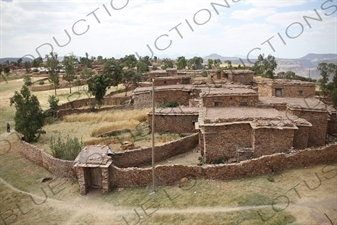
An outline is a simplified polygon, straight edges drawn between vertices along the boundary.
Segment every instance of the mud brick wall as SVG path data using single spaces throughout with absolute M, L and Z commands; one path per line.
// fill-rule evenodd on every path
M 154 81 L 154 85 L 157 86 L 173 85 L 180 84 L 190 84 L 191 82 L 191 77 L 182 76 L 179 76 L 175 77 L 166 77 L 156 78 Z
M 112 110 L 117 110 L 130 109 L 134 109 L 134 106 L 132 105 L 115 105 L 117 106 L 113 106 L 96 109 L 93 112 L 90 108 L 82 109 L 75 109 L 77 108 L 71 109 L 65 109 L 57 110 L 56 113 L 56 117 L 61 119 L 65 116 L 74 114 L 87 113 L 98 112 Z
M 328 133 L 331 134 L 337 134 L 337 118 L 336 113 L 332 113 L 334 114 L 330 115 L 330 118 L 328 122 Z
M 19 150 L 20 154 L 35 164 L 44 168 L 54 175 L 58 177 L 72 178 L 77 176 L 76 175 L 74 168 L 73 169 L 74 162 L 72 161 L 63 160 L 52 157 L 52 156 L 40 149 L 35 146 L 28 143 L 24 141 L 20 141 L 20 145 L 21 145 Z
M 307 126 L 296 126 L 300 129 L 296 130 L 294 130 L 294 138 L 293 145 L 294 149 L 304 149 L 308 147 L 309 132 L 310 132 L 311 127 Z
M 258 99 L 258 95 L 252 95 L 254 96 L 248 95 L 239 95 L 239 94 L 236 96 L 213 96 L 209 95 L 205 97 L 202 98 L 202 106 L 205 107 L 215 107 L 215 102 L 217 102 L 221 103 L 221 106 L 219 107 L 232 107 L 243 106 L 241 103 L 247 103 L 247 105 L 243 105 L 253 107 L 257 105 L 259 100 Z
M 258 92 L 259 96 L 264 97 L 269 97 L 273 96 L 273 90 L 271 86 L 265 83 L 258 83 Z
M 189 104 L 190 95 L 188 91 L 176 90 L 161 90 L 155 92 L 155 104 L 162 103 L 177 102 L 179 105 L 188 106 Z M 151 91 L 147 91 L 149 92 L 145 92 L 134 94 L 133 99 L 135 108 L 149 107 L 152 106 L 152 96 Z
M 246 73 L 248 74 L 244 73 L 246 74 L 228 74 L 228 79 L 232 82 L 236 84 L 238 84 L 251 85 L 253 82 L 253 73 Z
M 315 96 L 315 84 L 311 85 L 303 85 L 297 84 L 291 85 L 277 84 L 273 84 L 272 89 L 272 96 L 275 96 L 275 89 L 277 88 L 281 88 L 282 90 L 282 97 L 302 97 L 302 98 L 310 96 Z M 298 92 L 301 91 L 302 91 L 302 95 Z
M 268 84 L 263 84 L 259 83 L 258 86 L 258 90 L 259 96 L 264 97 L 270 97 L 275 96 L 275 89 L 282 89 L 282 97 L 297 97 L 302 98 L 310 96 L 315 96 L 315 84 L 289 84 L 285 83 L 285 84 L 280 83 Z M 302 94 L 300 94 L 300 91 L 302 91 Z
M 337 144 L 336 144 L 315 149 L 298 151 L 298 152 L 290 154 L 281 153 L 264 156 L 255 159 L 243 161 L 239 163 L 235 164 L 210 165 L 198 166 L 172 165 L 159 165 L 155 167 L 155 178 L 158 185 L 172 185 L 178 182 L 181 178 L 186 177 L 201 179 L 226 180 L 236 179 L 272 173 L 292 168 L 299 168 L 316 165 L 333 163 L 337 162 Z M 152 184 L 152 169 L 148 168 L 144 169 L 140 168 L 119 168 L 113 165 L 109 167 L 110 177 L 110 187 L 148 186 Z
M 204 161 L 208 162 L 212 162 L 218 159 L 227 159 L 236 157 L 236 150 L 243 147 L 252 147 L 252 129 L 249 123 L 242 123 L 240 124 L 234 124 L 219 126 L 213 126 L 215 127 L 208 126 L 204 128 L 205 133 L 204 136 L 204 142 L 205 146 L 204 153 Z
M 61 105 L 57 107 L 57 110 L 64 109 L 68 109 L 85 107 L 89 107 L 90 103 L 94 101 L 94 98 L 88 98 L 84 99 L 77 99 L 79 100 L 70 101 Z M 104 98 L 103 101 L 103 105 L 119 105 L 131 100 L 131 96 L 124 96 L 120 97 L 114 97 Z M 74 94 L 73 98 L 79 97 L 81 96 Z
M 312 147 L 321 146 L 325 145 L 325 141 L 327 132 L 328 122 L 328 112 L 309 111 L 299 110 L 291 110 L 292 113 L 296 116 L 302 118 L 306 120 L 312 124 L 312 127 L 309 132 L 308 145 L 308 147 Z
M 170 142 L 159 146 L 155 146 L 155 162 L 161 161 L 174 156 L 190 151 L 195 148 L 198 144 L 198 133 L 194 134 L 175 141 Z M 122 168 L 135 166 L 139 166 L 149 164 L 152 162 L 152 147 L 148 147 L 146 148 L 142 148 L 133 150 L 129 150 L 122 153 L 115 153 L 112 157 L 114 165 Z
M 198 132 L 196 131 L 194 123 L 198 121 L 198 114 L 191 115 L 185 114 L 165 114 L 165 113 L 161 115 L 155 115 L 155 131 L 158 132 L 182 133 L 193 133 Z M 150 126 L 151 130 L 152 128 L 152 114 L 148 114 L 148 122 Z
M 283 130 L 268 128 L 261 128 L 257 129 L 253 129 L 253 142 L 254 156 L 256 157 L 260 157 L 264 155 L 269 155 L 282 152 L 286 152 L 293 147 L 294 137 L 294 130 L 292 129 L 283 129 Z

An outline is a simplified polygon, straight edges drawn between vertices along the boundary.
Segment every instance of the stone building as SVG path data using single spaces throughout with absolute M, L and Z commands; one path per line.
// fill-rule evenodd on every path
M 200 145 L 202 154 L 205 162 L 214 162 L 220 159 L 226 161 L 238 161 L 254 157 L 259 157 L 263 155 L 268 155 L 276 153 L 289 151 L 292 147 L 297 146 L 295 138 L 299 131 L 304 137 L 302 142 L 308 142 L 308 134 L 311 123 L 303 119 L 297 119 L 292 115 L 286 115 L 286 111 L 281 111 L 271 108 L 243 107 L 226 107 L 222 108 L 204 108 L 200 112 L 199 118 L 197 126 L 200 131 Z
M 78 178 L 78 182 L 80 187 L 80 193 L 85 194 L 91 189 L 102 189 L 103 193 L 108 192 L 110 187 L 109 182 L 109 166 L 113 163 L 110 154 L 112 153 L 111 149 L 107 146 L 86 146 L 79 154 L 75 160 L 74 168 L 76 169 L 76 173 Z
M 154 83 L 155 86 L 174 85 L 181 84 L 190 84 L 191 82 L 191 77 L 189 76 L 170 76 L 168 77 L 159 77 L 155 78 Z
M 258 102 L 258 96 L 257 92 L 250 88 L 246 86 L 237 86 L 230 85 L 226 86 L 222 86 L 221 88 L 212 88 L 204 90 L 201 96 L 202 107 L 221 107 L 242 106 L 255 106 Z
M 265 81 L 261 81 L 257 82 L 259 96 L 264 97 L 296 97 L 300 98 L 309 97 L 313 97 L 315 96 L 315 92 L 316 84 L 312 82 L 308 82 L 296 80 L 295 80 L 273 79 L 275 80 Z
M 235 84 L 250 85 L 254 84 L 253 83 L 254 72 L 250 70 L 226 70 L 222 71 L 210 70 L 206 72 L 208 72 L 208 77 L 215 81 L 216 82 L 227 82 Z
M 159 132 L 180 133 L 196 133 L 195 125 L 198 121 L 199 113 L 199 108 L 194 107 L 178 107 L 174 108 L 155 108 L 155 131 L 161 133 Z M 152 111 L 148 113 L 148 122 L 152 130 Z

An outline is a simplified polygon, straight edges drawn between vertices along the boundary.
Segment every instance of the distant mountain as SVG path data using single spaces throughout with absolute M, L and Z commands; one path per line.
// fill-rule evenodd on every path
M 239 58 L 237 57 L 227 57 L 219 55 L 215 53 L 212 54 L 208 56 L 203 57 L 205 63 L 206 62 L 207 62 L 208 59 L 219 59 L 224 62 L 224 61 L 229 60 L 239 60 Z
M 310 53 L 305 56 L 299 59 L 301 59 L 313 61 L 323 61 L 335 59 L 333 60 L 337 61 L 337 54 L 318 54 Z
M 305 77 L 309 77 L 313 79 L 319 79 L 320 75 L 317 69 L 318 64 L 321 62 L 333 63 L 337 65 L 337 54 L 318 54 L 310 53 L 305 56 L 298 59 L 290 59 L 276 58 L 277 65 L 276 73 L 280 72 L 293 71 L 297 75 Z M 203 57 L 205 63 L 209 59 L 221 59 L 223 62 L 227 60 L 231 60 L 233 64 L 243 64 L 238 57 L 227 57 L 214 53 L 213 54 Z M 249 66 L 253 65 L 244 57 L 240 59 L 242 59 L 245 65 Z M 249 60 L 252 62 L 255 62 L 257 57 L 253 57 Z
M 21 58 L 9 57 L 7 58 L 0 58 L 0 64 L 2 64 L 8 61 L 9 63 L 12 62 L 16 62 Z M 26 62 L 27 61 L 31 62 L 34 60 L 30 58 L 25 58 L 27 57 L 23 58 L 22 57 L 22 62 Z

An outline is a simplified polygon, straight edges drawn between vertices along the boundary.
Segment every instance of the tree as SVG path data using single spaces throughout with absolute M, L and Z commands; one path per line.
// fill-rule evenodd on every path
M 232 68 L 232 64 L 231 60 L 227 60 L 224 62 L 228 64 L 227 65 L 228 69 L 232 70 L 233 66 Z
M 274 79 L 274 70 L 276 69 L 277 65 L 276 61 L 274 56 L 270 55 L 266 56 L 268 57 L 266 58 L 263 57 L 265 56 L 260 54 L 258 57 L 258 60 L 255 62 L 253 67 L 252 68 L 256 76 L 260 76 Z
M 212 69 L 213 67 L 213 62 L 214 64 L 213 59 L 208 59 L 208 64 L 207 65 L 208 69 Z
M 80 57 L 80 62 L 83 66 L 84 65 L 89 68 L 92 68 L 92 62 L 89 58 L 89 56 L 87 52 L 85 53 L 85 57 Z
M 137 57 L 136 59 L 135 55 L 131 54 L 132 55 L 127 55 L 123 58 L 121 58 L 121 61 L 124 67 L 128 67 L 130 69 L 134 68 L 136 66 L 137 62 Z
M 221 63 L 222 63 L 220 59 L 215 59 L 214 62 L 214 67 L 216 68 L 220 68 Z
M 178 56 L 177 63 L 177 69 L 180 70 L 185 69 L 187 65 L 187 62 L 185 57 L 184 56 L 180 56 L 179 58 Z
M 71 92 L 71 83 L 75 78 L 75 65 L 74 65 L 76 61 L 76 57 L 72 54 L 68 55 L 70 56 L 65 56 L 63 60 L 63 63 L 65 71 L 65 75 L 63 76 L 64 80 L 66 80 L 70 85 L 70 94 Z
M 37 57 L 39 58 L 34 59 L 32 63 L 32 66 L 35 67 L 40 67 L 43 62 L 43 59 L 41 57 Z
M 94 73 L 92 69 L 85 66 L 81 72 L 80 74 L 80 78 L 83 79 L 87 79 L 91 78 Z
M 15 124 L 15 130 L 23 134 L 24 138 L 27 142 L 32 142 L 37 141 L 41 134 L 45 133 L 42 128 L 44 121 L 44 115 L 38 100 L 36 96 L 31 94 L 29 90 L 26 86 L 22 86 L 19 94 L 16 90 L 13 96 L 10 100 L 10 105 L 15 105 L 16 111 L 14 118 Z
M 125 87 L 125 96 L 127 96 L 127 93 L 129 89 L 132 85 L 137 86 L 141 79 L 141 74 L 129 69 L 130 70 L 123 71 L 122 80 L 121 80 Z
M 107 88 L 110 87 L 111 81 L 109 77 L 105 74 L 99 74 L 97 75 L 92 77 L 87 81 L 88 83 L 88 92 L 95 96 L 95 100 L 100 106 L 103 102 L 103 99 L 106 93 Z
M 7 78 L 10 72 L 10 67 L 9 66 L 5 66 L 4 69 L 3 69 L 6 76 Z
M 53 95 L 49 95 L 48 100 L 49 105 L 50 109 L 55 109 L 58 105 L 59 99 L 55 98 L 57 97 Z
M 168 68 L 173 68 L 173 61 L 172 60 L 168 58 L 164 58 L 162 61 L 163 64 L 161 68 L 165 70 Z
M 106 77 L 110 79 L 112 87 L 113 86 L 118 86 L 122 79 L 122 69 L 120 65 L 113 59 L 110 59 L 104 63 L 103 70 L 103 74 L 107 76 Z
M 138 61 L 136 65 L 137 69 L 137 72 L 142 74 L 149 71 L 149 67 L 148 66 L 145 62 L 141 61 Z
M 29 73 L 31 69 L 31 62 L 27 61 L 24 63 L 24 64 L 26 72 L 27 73 Z
M 203 59 L 200 57 L 194 56 L 196 57 L 192 57 L 194 58 L 188 60 L 187 64 L 188 64 L 189 69 L 198 70 L 202 69 L 203 68 L 202 63 L 203 63 Z
M 319 64 L 317 68 L 321 73 L 322 78 L 319 80 L 320 88 L 324 96 L 329 97 L 330 97 L 332 101 L 335 108 L 337 108 L 337 65 L 332 63 L 326 64 L 328 63 L 323 62 Z M 332 82 L 329 82 L 331 75 L 332 77 Z
M 57 53 L 53 52 L 50 52 L 50 54 L 45 56 L 46 62 L 45 64 L 48 70 L 49 78 L 48 77 L 49 82 L 53 84 L 54 85 L 55 95 L 56 97 L 56 88 L 58 87 L 59 83 L 59 71 L 60 67 L 59 66 L 59 62 Z

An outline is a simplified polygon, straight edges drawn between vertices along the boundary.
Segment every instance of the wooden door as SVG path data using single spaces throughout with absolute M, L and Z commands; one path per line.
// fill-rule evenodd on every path
M 91 187 L 94 188 L 102 188 L 101 170 L 101 168 L 91 168 Z

